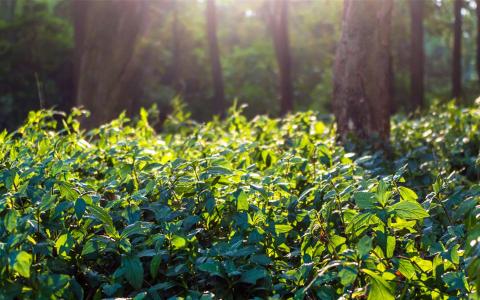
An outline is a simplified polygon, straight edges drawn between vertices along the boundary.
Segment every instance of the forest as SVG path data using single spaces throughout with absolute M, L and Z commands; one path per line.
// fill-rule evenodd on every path
M 480 0 L 0 0 L 0 300 L 35 299 L 340 299 L 480 299 Z

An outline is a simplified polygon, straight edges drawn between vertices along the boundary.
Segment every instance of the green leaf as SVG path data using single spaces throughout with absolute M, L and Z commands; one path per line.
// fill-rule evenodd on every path
M 162 260 L 162 256 L 157 254 L 153 257 L 151 262 L 150 265 L 150 271 L 151 277 L 155 279 L 158 273 L 159 268 Z
M 275 232 L 278 234 L 287 233 L 293 229 L 294 228 L 290 225 L 286 224 L 276 224 L 275 227 Z
M 368 299 L 375 300 L 379 299 L 384 300 L 394 300 L 393 291 L 392 287 L 388 283 L 388 282 L 374 272 L 367 269 L 362 269 L 362 271 L 370 277 L 370 289 L 368 295 Z
M 361 209 L 371 209 L 375 207 L 376 200 L 375 195 L 374 193 L 368 192 L 358 192 L 354 194 L 354 199 L 357 206 Z
M 453 291 L 458 290 L 465 291 L 468 284 L 466 280 L 465 276 L 463 272 L 448 272 L 442 275 L 442 280 L 447 284 L 448 288 L 449 291 Z
M 185 238 L 180 236 L 174 235 L 171 241 L 172 246 L 174 250 L 182 249 L 183 248 L 186 246 L 186 240 Z
M 421 258 L 417 256 L 414 257 L 410 259 L 414 262 L 414 263 L 420 267 L 423 272 L 428 272 L 432 270 L 433 266 L 432 261 L 426 260 Z
M 30 276 L 30 268 L 32 261 L 32 256 L 31 254 L 24 251 L 20 251 L 16 255 L 14 260 L 13 269 L 19 273 L 22 277 L 29 278 Z
M 92 215 L 96 218 L 102 223 L 104 227 L 106 232 L 109 236 L 115 237 L 119 236 L 113 224 L 112 218 L 110 216 L 107 211 L 103 208 L 99 206 L 93 205 L 89 206 L 89 208 Z
M 400 201 L 391 207 L 391 210 L 395 212 L 398 216 L 406 220 L 419 220 L 425 218 L 429 216 L 428 212 L 422 207 L 419 203 L 410 201 Z
M 242 190 L 238 193 L 237 198 L 237 210 L 240 211 L 248 210 L 249 206 L 247 198 L 248 198 L 246 193 Z
M 359 241 L 357 245 L 357 249 L 358 253 L 361 258 L 369 254 L 369 253 L 372 248 L 372 238 L 367 236 L 363 236 Z
M 136 222 L 133 224 L 131 224 L 126 227 L 125 228 L 122 232 L 121 237 L 124 238 L 137 234 L 138 235 L 147 235 L 150 230 L 150 224 L 146 222 Z
M 122 258 L 122 264 L 125 271 L 124 275 L 128 282 L 131 286 L 138 290 L 138 289 L 142 288 L 144 271 L 143 266 L 140 260 L 137 256 L 126 256 Z
M 58 185 L 59 185 L 60 193 L 66 200 L 70 201 L 74 201 L 78 198 L 79 194 L 76 190 L 75 190 L 73 185 L 67 182 L 59 182 Z
M 8 211 L 5 217 L 4 221 L 4 225 L 7 231 L 9 232 L 13 232 L 16 228 L 17 223 L 18 213 L 16 210 L 10 210 L 12 211 Z
M 399 259 L 398 266 L 398 270 L 402 275 L 408 279 L 412 279 L 416 274 L 415 269 L 413 265 L 409 260 L 405 259 L 401 258 L 403 259 Z
M 241 282 L 244 282 L 252 284 L 256 284 L 257 280 L 264 278 L 267 276 L 267 273 L 265 269 L 261 268 L 254 268 L 243 273 L 240 279 Z
M 217 262 L 206 262 L 206 263 L 199 264 L 197 268 L 201 271 L 209 273 L 211 275 L 213 275 L 222 276 L 221 271 L 221 265 Z
M 83 215 L 85 213 L 86 207 L 86 203 L 83 198 L 79 198 L 75 201 L 74 210 L 75 208 L 75 213 L 78 219 L 80 219 Z
M 341 284 L 344 286 L 348 286 L 354 282 L 357 277 L 358 272 L 357 269 L 347 266 L 346 266 L 342 268 L 342 269 L 338 274 L 339 278 L 340 276 Z
M 377 192 L 376 197 L 377 195 L 377 201 L 384 207 L 387 202 L 387 201 L 391 194 L 388 190 L 388 186 L 385 181 L 381 180 L 380 181 L 377 187 Z
M 75 242 L 73 238 L 69 233 L 60 235 L 55 244 L 55 247 L 58 255 L 63 256 L 68 256 L 69 253 Z
M 346 227 L 347 232 L 356 232 L 354 233 L 359 234 L 361 233 L 363 228 L 368 226 L 370 225 L 374 225 L 382 223 L 382 222 L 375 214 L 368 212 L 366 213 L 357 214 L 347 225 L 347 229 Z
M 396 245 L 396 238 L 393 236 L 387 236 L 386 242 L 386 253 L 385 253 L 387 258 L 391 258 L 393 256 Z
M 399 189 L 400 195 L 403 200 L 408 201 L 415 201 L 418 199 L 418 195 L 412 190 L 406 187 L 402 186 L 401 186 L 397 189 Z

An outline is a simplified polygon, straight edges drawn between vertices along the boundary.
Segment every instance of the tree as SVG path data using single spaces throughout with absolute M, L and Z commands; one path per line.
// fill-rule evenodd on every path
M 476 65 L 477 75 L 480 82 L 480 0 L 477 0 L 476 3 L 476 12 L 477 26 L 476 45 Z
M 214 111 L 217 114 L 223 115 L 225 111 L 226 107 L 223 78 L 221 64 L 220 60 L 218 43 L 217 36 L 216 11 L 215 0 L 207 0 L 206 15 L 206 25 L 208 44 L 211 66 L 213 86 L 214 88 L 214 97 L 213 101 Z
M 13 20 L 15 15 L 16 4 L 16 0 L 3 0 L 1 1 L 0 2 L 0 15 L 2 19 L 8 22 Z
M 293 90 L 291 78 L 291 59 L 288 32 L 288 0 L 278 0 L 272 2 L 273 6 L 273 11 L 271 15 L 271 23 L 274 46 L 277 61 L 279 69 L 279 84 L 281 103 L 281 107 L 280 112 L 282 116 L 293 109 L 294 100 L 293 97 Z
M 462 18 L 461 11 L 463 3 L 463 0 L 454 0 L 454 17 L 455 15 L 454 24 L 454 40 L 452 62 L 452 97 L 459 99 L 462 94 L 462 79 L 461 52 L 462 26 Z
M 423 25 L 424 0 L 409 0 L 410 8 L 411 37 L 410 54 L 410 87 L 411 107 L 415 109 L 423 107 L 424 103 L 424 48 L 423 44 L 424 40 Z
M 391 100 L 389 72 L 390 48 L 390 21 L 393 4 L 393 0 L 345 0 L 344 7 L 341 39 L 337 48 L 334 66 L 333 110 L 336 118 L 338 134 L 343 141 L 350 133 L 359 138 L 364 138 L 377 136 L 386 142 L 389 137 L 390 125 L 389 120 L 391 108 Z
M 83 122 L 86 127 L 97 126 L 116 117 L 122 110 L 132 110 L 134 100 L 140 93 L 139 77 L 140 73 L 139 54 L 139 41 L 145 27 L 147 1 L 128 0 L 120 1 L 111 0 L 95 1 L 77 0 L 73 2 L 75 35 L 75 87 L 76 103 L 91 111 L 91 117 Z

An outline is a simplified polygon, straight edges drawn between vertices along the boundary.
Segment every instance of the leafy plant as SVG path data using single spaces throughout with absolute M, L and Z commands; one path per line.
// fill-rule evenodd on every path
M 434 298 L 439 299 L 475 298 L 478 294 L 480 268 L 479 179 L 480 112 L 478 108 L 460 109 L 450 105 L 433 109 L 426 117 L 410 120 L 394 119 L 391 154 L 366 149 L 349 152 L 350 146 L 336 145 L 333 127 L 318 120 L 313 112 L 299 113 L 279 120 L 261 116 L 249 121 L 234 107 L 226 119 L 200 124 L 190 121 L 180 105 L 166 123 L 164 133 L 156 134 L 148 123 L 148 114 L 144 110 L 136 123 L 122 115 L 108 124 L 88 132 L 82 131 L 77 120 L 84 112 L 76 110 L 70 115 L 59 118 L 54 110 L 31 112 L 25 124 L 14 132 L 0 134 L 0 299 L 99 299 L 105 297 L 133 297 L 137 299 L 160 299 L 173 297 L 206 298 L 304 298 L 335 299 L 339 298 L 400 299 Z

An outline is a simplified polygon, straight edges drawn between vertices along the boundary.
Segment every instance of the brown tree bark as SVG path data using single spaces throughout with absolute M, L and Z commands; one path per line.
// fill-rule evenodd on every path
M 76 104 L 84 107 L 91 112 L 91 117 L 83 121 L 83 125 L 89 128 L 96 126 L 115 118 L 124 110 L 132 110 L 134 99 L 140 94 L 140 85 L 138 81 L 140 76 L 139 49 L 139 41 L 145 28 L 147 1 L 139 0 L 126 0 L 122 1 L 108 0 L 97 1 L 93 0 L 75 0 L 73 4 L 75 33 L 75 52 L 74 56 L 75 64 L 74 70 L 75 74 L 75 92 Z
M 342 36 L 337 48 L 334 67 L 334 78 L 333 107 L 337 125 L 337 131 L 340 139 L 344 140 L 350 135 L 360 138 L 378 137 L 384 141 L 388 141 L 390 128 L 391 95 L 389 85 L 390 27 L 390 21 L 393 5 L 393 0 L 345 0 L 342 27 Z
M 454 14 L 455 18 L 454 23 L 454 40 L 452 60 L 452 98 L 460 99 L 462 95 L 462 77 L 461 54 L 462 26 L 462 22 L 461 9 L 463 5 L 463 0 L 454 0 Z
M 224 115 L 226 107 L 226 103 L 225 99 L 223 78 L 221 65 L 219 51 L 217 35 L 217 30 L 216 9 L 215 0 L 207 0 L 206 15 L 206 27 L 210 60 L 211 64 L 212 78 L 214 90 L 213 109 L 215 113 L 220 115 Z
M 476 69 L 479 82 L 480 80 L 480 0 L 476 0 L 476 10 L 477 26 L 476 45 Z
M 291 60 L 288 30 L 288 0 L 278 0 L 272 1 L 273 7 L 271 18 L 271 23 L 274 46 L 277 61 L 279 69 L 279 84 L 281 105 L 280 114 L 283 115 L 293 110 L 294 102 L 293 89 L 291 77 Z
M 410 64 L 410 74 L 411 106 L 412 110 L 423 107 L 424 103 L 424 49 L 423 42 L 424 44 L 423 22 L 424 0 L 410 0 L 411 33 Z

